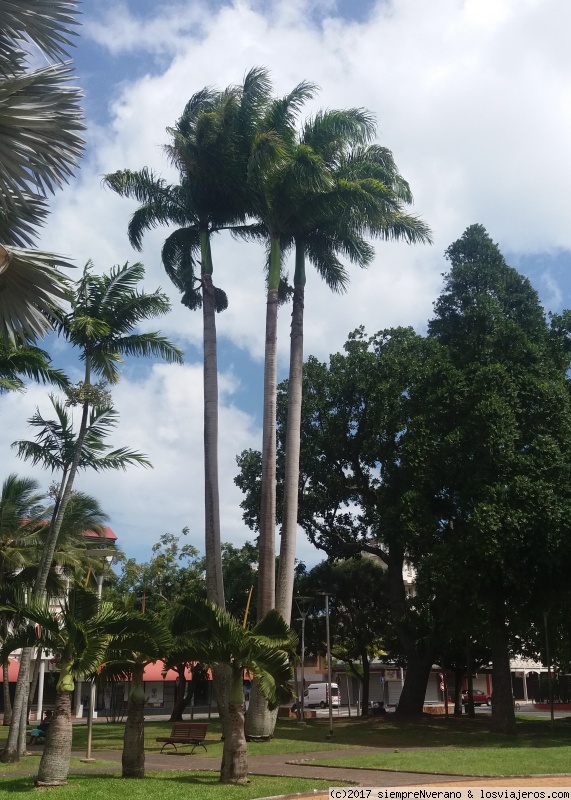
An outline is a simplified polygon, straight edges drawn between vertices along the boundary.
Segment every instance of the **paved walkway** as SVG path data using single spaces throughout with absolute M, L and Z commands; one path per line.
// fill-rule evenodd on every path
M 322 779 L 328 781 L 330 786 L 336 786 L 344 782 L 364 786 L 381 786 L 386 787 L 458 782 L 458 776 L 438 775 L 409 772 L 397 772 L 369 769 L 353 769 L 342 767 L 331 767 L 319 766 L 311 763 L 334 753 L 334 758 L 374 753 L 379 753 L 380 748 L 357 748 L 348 750 L 322 751 L 304 753 L 302 758 L 296 753 L 278 755 L 248 756 L 249 770 L 250 774 Z M 220 771 L 220 762 L 218 758 L 209 758 L 195 754 L 191 756 L 187 753 L 172 755 L 148 752 L 145 755 L 145 769 L 151 771 L 166 771 L 193 770 Z M 117 763 L 117 766 L 101 766 L 93 765 L 71 769 L 70 773 L 116 772 L 121 762 L 121 751 L 96 750 L 91 753 L 98 760 Z M 33 770 L 27 770 L 23 759 L 18 775 L 35 774 L 37 767 Z M 73 756 L 80 757 L 84 756 L 84 751 L 74 751 Z M 8 773 L 2 774 L 0 763 L 0 777 L 7 777 Z M 474 779 L 466 778 L 466 782 Z M 8 774 L 14 776 L 14 771 Z

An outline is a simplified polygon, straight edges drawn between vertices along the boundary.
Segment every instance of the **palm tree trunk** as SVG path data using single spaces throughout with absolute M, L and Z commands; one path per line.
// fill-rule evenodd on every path
M 257 611 L 259 621 L 275 606 L 275 533 L 276 511 L 276 414 L 277 392 L 277 343 L 278 291 L 280 272 L 280 244 L 278 238 L 273 237 L 271 243 L 270 272 L 267 296 L 265 350 L 262 453 L 261 503 L 259 544 L 259 561 L 258 602 Z
M 12 718 L 9 730 L 8 738 L 5 748 L 0 754 L 0 761 L 7 763 L 19 762 L 20 756 L 26 752 L 26 735 L 27 701 L 29 686 L 29 677 L 31 657 L 33 651 L 31 647 L 26 647 L 21 650 L 20 665 L 12 710 Z
M 55 711 L 48 732 L 44 749 L 40 763 L 35 786 L 56 786 L 66 784 L 70 765 L 72 741 L 72 726 L 71 717 L 72 693 L 67 691 L 58 691 L 56 695 Z
M 214 286 L 212 280 L 212 263 L 208 233 L 201 233 L 203 320 L 203 380 L 204 402 L 204 454 L 205 476 L 205 542 L 207 599 L 224 609 L 225 603 L 222 569 L 220 524 L 218 466 L 218 395 L 217 362 L 216 309 Z
M 230 701 L 228 705 L 227 724 L 224 741 L 220 778 L 220 783 L 239 784 L 244 784 L 248 782 L 247 748 L 244 727 L 243 679 L 242 670 L 232 670 Z
M 8 660 L 2 664 L 3 680 L 3 707 L 4 711 L 3 716 L 3 725 L 6 726 L 10 725 L 12 716 L 12 707 L 9 688 L 9 679 L 8 670 L 9 672 Z
M 305 277 L 303 245 L 299 244 L 296 249 L 296 265 L 292 315 L 286 437 L 284 493 L 276 607 L 286 622 L 290 623 L 292 606 L 295 566 L 298 505 L 303 373 L 303 329 Z
M 122 760 L 122 777 L 137 778 L 144 778 L 145 772 L 144 729 L 144 707 L 145 699 L 143 679 L 144 667 L 143 663 L 138 663 L 133 666 L 132 675 L 132 681 L 129 694 L 127 718 L 125 727 Z

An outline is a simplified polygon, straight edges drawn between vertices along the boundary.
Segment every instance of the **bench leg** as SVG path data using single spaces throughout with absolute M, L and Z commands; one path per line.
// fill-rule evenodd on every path
M 172 746 L 176 752 L 177 750 L 176 744 L 175 744 L 172 742 L 167 742 L 163 744 L 163 745 L 160 752 L 162 754 L 165 747 L 170 746 Z
M 190 753 L 191 756 L 193 754 L 196 747 L 199 746 L 203 747 L 206 753 L 207 751 L 207 749 L 205 745 L 201 742 L 198 742 L 194 744 Z

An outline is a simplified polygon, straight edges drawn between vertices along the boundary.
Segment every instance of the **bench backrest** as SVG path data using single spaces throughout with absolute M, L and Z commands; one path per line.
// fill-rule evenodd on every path
M 201 740 L 205 738 L 208 726 L 208 723 L 179 722 L 174 724 L 171 733 L 171 737 L 183 737 L 197 740 Z

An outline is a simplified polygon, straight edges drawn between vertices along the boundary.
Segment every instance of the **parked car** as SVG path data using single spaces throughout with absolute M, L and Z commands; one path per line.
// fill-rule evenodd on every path
M 473 694 L 474 706 L 491 705 L 491 695 L 488 694 L 478 689 L 474 689 Z M 468 704 L 469 700 L 468 690 L 462 692 L 462 704 Z

